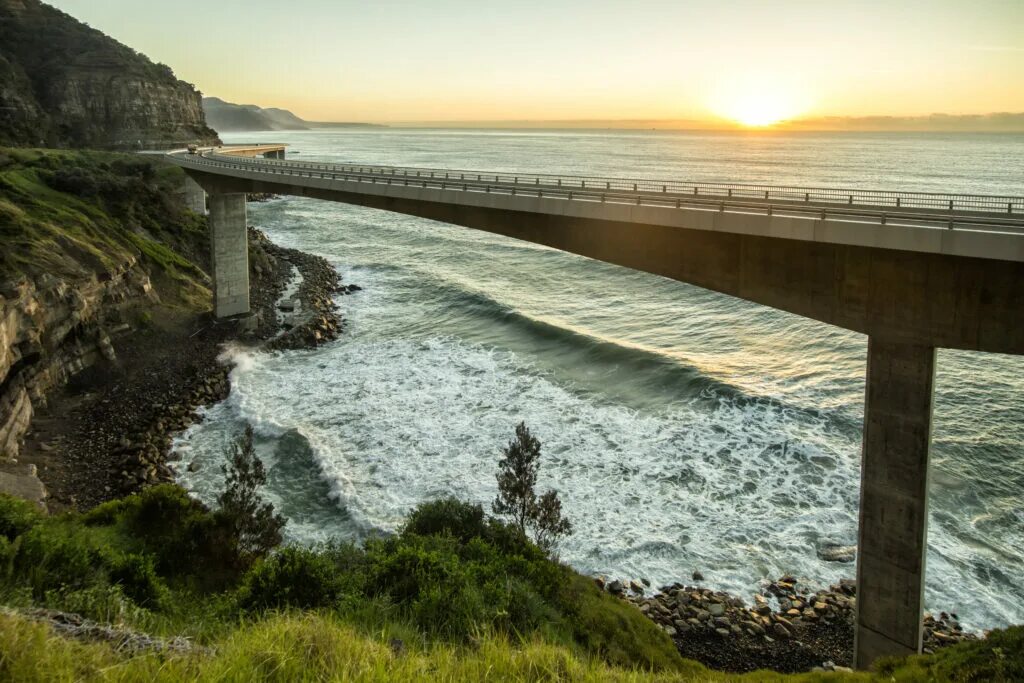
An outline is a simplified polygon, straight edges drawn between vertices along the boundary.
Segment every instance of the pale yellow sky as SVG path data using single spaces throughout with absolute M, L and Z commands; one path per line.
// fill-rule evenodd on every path
M 52 4 L 170 67 L 204 92 L 227 100 L 288 108 L 305 119 L 379 122 L 536 119 L 738 119 L 754 123 L 803 116 L 921 115 L 936 112 L 966 114 L 1024 110 L 1024 0 L 862 0 L 690 1 L 526 0 L 495 2 L 460 0 L 354 2 L 346 0 L 50 0 Z

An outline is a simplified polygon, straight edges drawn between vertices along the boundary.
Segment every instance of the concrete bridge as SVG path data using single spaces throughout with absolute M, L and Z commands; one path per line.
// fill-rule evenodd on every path
M 919 652 L 922 644 L 922 613 L 927 540 L 929 459 L 936 349 L 940 347 L 1017 354 L 1024 352 L 1024 197 L 1008 197 L 674 182 L 301 162 L 284 159 L 284 145 L 247 146 L 170 153 L 170 160 L 184 167 L 190 178 L 190 204 L 204 212 L 208 192 L 213 251 L 216 315 L 225 316 L 249 312 L 245 192 L 268 192 L 343 202 L 428 218 L 511 237 L 678 280 L 859 332 L 869 337 L 862 457 L 862 477 L 857 572 L 856 665 L 863 668 L 880 656 Z

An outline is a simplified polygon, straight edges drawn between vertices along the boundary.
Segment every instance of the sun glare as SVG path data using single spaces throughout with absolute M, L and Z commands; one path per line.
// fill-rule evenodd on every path
M 745 127 L 756 128 L 768 127 L 795 117 L 803 112 L 805 108 L 800 97 L 795 94 L 793 90 L 780 84 L 748 83 L 745 88 L 735 87 L 727 92 L 719 93 L 712 105 L 712 109 L 721 116 Z

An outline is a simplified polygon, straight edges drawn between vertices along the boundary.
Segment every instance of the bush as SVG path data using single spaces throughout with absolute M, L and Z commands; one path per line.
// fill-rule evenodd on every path
M 42 176 L 45 182 L 53 189 L 80 197 L 93 197 L 100 193 L 103 184 L 92 174 L 80 168 L 73 167 L 71 168 L 61 168 Z
M 224 539 L 226 531 L 220 528 L 214 515 L 201 503 L 193 499 L 179 486 L 166 484 L 146 489 L 139 493 L 98 506 L 83 516 L 83 522 L 90 526 L 117 526 L 127 538 L 127 542 L 142 552 L 150 554 L 155 562 L 155 568 L 162 576 L 178 576 L 200 574 L 206 583 L 216 583 L 234 575 L 238 561 L 233 552 L 233 546 Z
M 255 565 L 246 575 L 239 593 L 238 604 L 245 609 L 259 609 L 289 607 L 308 609 L 334 606 L 343 595 L 344 583 L 342 575 L 329 553 L 321 549 L 311 549 L 296 547 L 286 547 Z
M 416 507 L 408 517 L 402 531 L 403 535 L 413 534 L 421 536 L 436 535 L 449 535 L 464 543 L 473 538 L 488 537 L 489 527 L 485 519 L 485 514 L 481 505 L 464 502 L 452 497 L 423 503 Z
M 1003 630 L 994 630 L 983 640 L 963 642 L 951 647 L 939 649 L 934 655 L 902 658 L 886 658 L 878 660 L 874 667 L 880 676 L 886 680 L 987 682 L 1004 683 L 1024 681 L 1024 626 L 1014 626 Z
M 89 535 L 82 532 L 82 528 L 75 524 L 62 523 L 56 520 L 47 520 L 49 522 L 38 525 L 21 535 L 12 562 L 12 572 L 29 586 L 35 598 L 42 599 L 47 591 L 62 588 L 78 589 L 94 585 L 103 581 L 108 559 L 108 550 Z
M 43 517 L 41 512 L 37 507 L 26 501 L 9 496 L 5 494 L 0 494 L 0 535 L 11 541 L 37 524 Z
M 124 594 L 140 607 L 157 608 L 163 607 L 168 597 L 168 589 L 157 575 L 151 557 L 135 554 L 127 554 L 114 561 L 109 571 L 110 582 L 121 587 Z

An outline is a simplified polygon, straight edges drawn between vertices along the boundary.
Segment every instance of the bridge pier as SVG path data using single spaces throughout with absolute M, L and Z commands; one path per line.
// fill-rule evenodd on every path
M 206 197 L 206 193 L 202 186 L 197 183 L 193 178 L 186 174 L 184 183 L 186 207 L 198 214 L 203 215 L 207 215 Z
M 217 193 L 209 195 L 210 209 L 209 222 L 211 234 L 212 259 L 214 287 L 214 310 L 216 317 L 220 318 L 249 313 L 249 278 L 247 232 L 246 197 L 245 193 Z
M 281 150 L 269 151 L 263 154 L 263 157 L 269 159 L 285 159 L 285 153 L 283 149 Z
M 927 541 L 929 462 L 936 350 L 933 346 L 889 342 L 873 336 L 869 338 L 862 458 L 860 520 L 857 559 L 857 588 L 854 666 L 867 669 L 878 657 L 919 653 L 922 646 L 922 617 Z

